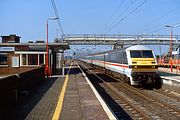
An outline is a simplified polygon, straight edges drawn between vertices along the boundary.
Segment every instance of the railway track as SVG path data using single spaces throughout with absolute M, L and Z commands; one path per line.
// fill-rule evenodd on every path
M 117 89 L 122 91 L 130 96 L 130 98 L 136 101 L 137 101 L 140 106 L 145 108 L 152 117 L 154 119 L 158 118 L 162 119 L 169 118 L 171 119 L 175 119 L 180 115 L 180 111 L 178 110 L 178 103 L 177 101 L 172 102 L 168 102 L 169 99 L 165 99 L 165 97 L 161 95 L 160 97 L 151 90 L 140 90 L 131 86 L 126 86 L 125 84 L 119 83 L 121 84 L 116 84 L 114 85 Z M 177 104 L 173 105 L 172 103 L 177 103 Z
M 83 64 L 80 65 L 86 69 L 86 74 L 93 76 L 94 82 L 98 79 L 99 86 L 103 88 L 106 92 L 106 93 L 110 95 L 115 102 L 123 108 L 126 113 L 133 119 L 171 119 L 176 120 L 180 119 L 180 109 L 179 98 L 171 95 L 168 95 L 159 90 L 155 91 L 153 90 L 144 90 L 136 88 L 133 87 L 123 82 L 116 79 L 103 74 L 102 70 L 98 70 L 94 71 L 95 70 L 89 70 L 89 68 Z M 109 104 L 110 107 L 114 113 L 117 117 L 117 118 L 121 119 L 123 115 L 119 115 L 118 109 L 113 109 L 115 108 L 113 105 Z
M 178 92 L 171 91 L 167 89 L 163 89 L 163 88 L 159 90 L 153 90 L 156 92 L 160 94 L 164 94 L 163 95 L 174 99 L 178 101 L 180 101 L 180 94 L 176 93 Z

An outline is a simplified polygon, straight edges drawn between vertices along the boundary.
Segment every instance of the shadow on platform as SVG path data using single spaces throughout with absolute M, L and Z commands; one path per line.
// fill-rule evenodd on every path
M 22 94 L 18 101 L 15 105 L 16 106 L 12 106 L 8 108 L 4 111 L 4 115 L 0 117 L 0 119 L 7 120 L 24 120 L 34 107 L 36 106 L 43 96 L 53 84 L 57 79 L 58 78 L 47 78 L 42 84 L 38 86 L 28 93 L 26 94 Z

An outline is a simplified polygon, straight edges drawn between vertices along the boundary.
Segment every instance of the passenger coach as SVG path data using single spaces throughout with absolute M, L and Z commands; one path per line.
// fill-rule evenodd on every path
M 133 46 L 125 48 L 115 50 L 89 55 L 81 59 L 83 61 L 87 63 L 95 65 L 103 68 L 109 71 L 111 71 L 120 75 L 118 76 L 122 75 L 125 76 L 124 80 L 125 82 L 129 82 L 131 85 L 150 86 L 158 89 L 159 87 L 160 89 L 162 84 L 161 79 L 158 70 L 158 68 L 156 58 L 154 51 L 144 46 L 140 45 L 135 45 L 137 46 Z

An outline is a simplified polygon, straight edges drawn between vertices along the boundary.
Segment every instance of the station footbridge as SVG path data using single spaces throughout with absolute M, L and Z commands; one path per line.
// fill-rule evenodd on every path
M 55 42 L 59 42 L 61 41 L 70 43 L 68 44 L 71 45 L 112 45 L 114 49 L 122 47 L 126 45 L 162 45 L 170 45 L 171 39 L 170 35 L 126 35 L 110 34 L 106 35 L 108 34 L 63 34 L 61 40 L 55 40 Z M 172 38 L 173 49 L 175 49 L 179 48 L 180 44 L 180 35 L 174 35 Z

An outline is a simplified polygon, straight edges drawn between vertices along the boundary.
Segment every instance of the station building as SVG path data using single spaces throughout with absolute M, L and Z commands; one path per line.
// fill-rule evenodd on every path
M 1 36 L 2 39 L 0 45 L 0 67 L 34 67 L 42 65 L 44 65 L 46 61 L 45 62 L 46 50 L 46 43 L 43 41 L 38 41 L 34 42 L 30 41 L 27 43 L 20 43 L 20 39 L 21 37 L 15 35 L 11 35 L 9 36 Z M 48 43 L 49 57 L 49 64 L 50 68 L 55 69 L 61 68 L 62 65 L 64 60 L 64 51 L 70 48 L 68 43 L 60 42 L 62 43 Z

